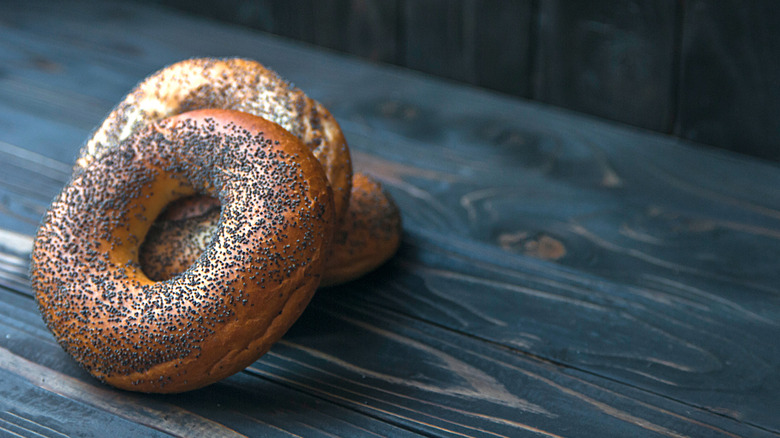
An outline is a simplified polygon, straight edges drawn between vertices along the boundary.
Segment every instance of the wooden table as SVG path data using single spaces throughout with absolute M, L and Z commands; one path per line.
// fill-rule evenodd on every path
M 243 29 L 228 27 L 166 10 L 120 2 L 11 1 L 0 4 L 0 400 L 0 435 L 33 437 L 90 436 L 476 436 L 779 436 L 780 430 L 780 167 L 767 163 L 392 68 L 374 65 Z M 341 123 L 353 151 L 356 167 L 381 179 L 402 209 L 405 233 L 399 254 L 383 268 L 349 285 L 320 291 L 299 321 L 271 351 L 246 370 L 208 388 L 170 397 L 114 391 L 88 376 L 58 346 L 40 319 L 28 282 L 28 256 L 40 216 L 68 178 L 76 152 L 90 132 L 137 81 L 165 65 L 192 56 L 244 56 L 264 62 L 330 108 Z

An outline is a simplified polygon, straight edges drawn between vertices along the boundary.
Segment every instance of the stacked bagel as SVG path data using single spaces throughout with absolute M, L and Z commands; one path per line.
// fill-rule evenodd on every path
M 170 66 L 146 78 L 110 113 L 81 150 L 70 182 L 53 202 L 39 228 L 32 253 L 31 280 L 43 319 L 64 349 L 95 377 L 118 388 L 147 392 L 181 392 L 205 386 L 243 369 L 268 350 L 297 319 L 319 286 L 345 283 L 375 269 L 394 254 L 400 242 L 401 226 L 399 210 L 377 181 L 362 173 L 353 174 L 349 150 L 339 126 L 327 109 L 257 62 L 243 59 L 190 59 Z

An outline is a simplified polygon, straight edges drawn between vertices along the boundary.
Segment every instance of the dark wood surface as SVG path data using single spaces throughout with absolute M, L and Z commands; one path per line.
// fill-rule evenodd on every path
M 166 5 L 187 12 L 277 34 L 303 42 L 409 68 L 516 96 L 527 98 L 715 146 L 775 161 L 780 160 L 780 134 L 778 114 L 780 66 L 780 7 L 775 0 L 741 1 L 693 0 L 597 0 L 586 2 L 550 0 L 229 0 L 131 0 Z
M 143 436 L 150 435 L 207 436 L 767 436 L 780 436 L 780 274 L 780 168 L 760 161 L 711 151 L 698 145 L 456 85 L 391 67 L 380 67 L 260 34 L 154 8 L 111 2 L 3 2 L 0 17 L 0 365 L 0 433 L 12 436 Z M 276 70 L 332 109 L 346 133 L 357 167 L 383 180 L 402 210 L 405 236 L 398 256 L 376 272 L 347 286 L 321 290 L 291 331 L 268 354 L 241 373 L 202 390 L 174 396 L 132 394 L 105 387 L 81 371 L 56 344 L 38 316 L 27 278 L 29 249 L 40 216 L 67 179 L 77 149 L 116 102 L 139 80 L 162 66 L 189 56 L 235 56 L 253 57 Z

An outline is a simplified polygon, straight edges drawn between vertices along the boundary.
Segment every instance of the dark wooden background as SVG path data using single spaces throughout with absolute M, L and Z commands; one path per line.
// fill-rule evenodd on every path
M 229 0 L 214 2 L 203 0 L 143 0 L 246 26 L 381 62 L 404 66 L 416 70 L 679 137 L 772 160 L 780 159 L 780 2 L 769 0 L 743 2 L 735 0 L 597 0 L 585 2 L 553 0 Z
M 165 8 L 123 0 L 0 0 L 0 436 L 51 437 L 243 436 L 608 437 L 780 437 L 780 166 L 680 139 L 401 69 L 364 61 L 248 29 Z M 401 208 L 405 232 L 400 252 L 388 264 L 357 282 L 321 291 L 282 341 L 246 370 L 200 391 L 167 397 L 119 392 L 99 384 L 76 365 L 57 344 L 40 318 L 29 284 L 29 252 L 42 214 L 68 179 L 79 147 L 105 115 L 139 80 L 164 65 L 193 56 L 243 56 L 263 61 L 330 108 L 349 141 L 356 168 L 381 180 Z M 474 65 L 502 60 L 495 69 L 468 73 L 484 85 L 506 83 L 503 73 L 526 72 L 515 94 L 550 90 L 547 98 L 623 107 L 619 116 L 689 127 L 671 102 L 686 98 L 684 93 L 660 93 L 680 75 L 657 76 L 662 57 L 634 57 L 610 71 L 597 60 L 615 57 L 612 40 L 628 41 L 625 53 L 682 40 L 656 33 L 675 11 L 687 20 L 738 24 L 761 20 L 754 33 L 769 36 L 770 13 L 757 10 L 745 16 L 695 5 L 633 9 L 593 2 L 587 11 L 547 2 L 501 13 L 496 3 L 435 2 L 310 3 L 319 13 L 348 14 L 348 32 L 327 32 L 300 25 L 301 32 L 344 37 L 328 44 L 360 44 L 365 52 L 383 32 L 397 36 L 401 16 L 417 17 L 419 28 L 402 34 L 441 43 L 460 40 L 465 49 L 451 52 Z M 581 32 L 544 40 L 555 47 L 591 47 L 577 56 L 519 58 L 498 57 L 462 35 L 481 34 L 479 45 L 497 47 L 496 34 L 466 23 L 442 32 L 467 3 L 475 13 L 511 22 L 516 15 L 540 37 L 561 24 L 582 26 Z M 706 41 L 719 39 L 718 59 L 724 62 L 724 82 L 692 80 L 700 74 L 686 59 L 687 94 L 713 90 L 749 105 L 770 105 L 772 83 L 764 74 L 764 87 L 727 88 L 749 70 L 741 64 L 769 62 L 771 52 L 749 53 L 714 26 L 684 45 L 704 57 Z M 295 24 L 301 3 L 233 3 L 209 12 L 225 14 L 236 8 L 272 28 L 284 20 Z M 409 60 L 439 66 L 443 75 L 464 61 L 435 61 L 449 55 L 446 45 L 412 56 L 411 43 L 388 37 L 370 57 L 379 60 L 409 52 Z M 738 108 L 702 99 L 697 130 L 721 139 L 732 126 L 721 119 Z M 543 42 L 519 37 L 501 48 L 535 53 Z M 631 106 L 610 88 L 631 91 L 643 104 Z M 570 84 L 565 89 L 533 80 L 545 64 L 545 80 Z M 375 29 L 365 17 L 395 25 Z M 597 22 L 611 16 L 612 28 Z M 644 27 L 626 17 L 642 17 Z

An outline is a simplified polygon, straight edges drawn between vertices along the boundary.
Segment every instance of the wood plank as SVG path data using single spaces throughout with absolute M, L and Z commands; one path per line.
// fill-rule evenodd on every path
M 144 425 L 109 414 L 102 410 L 85 404 L 54 392 L 50 392 L 28 381 L 22 380 L 2 367 L 0 373 L 0 435 L 11 437 L 52 437 L 63 438 L 71 436 L 83 436 L 86 430 L 100 431 L 113 437 L 167 437 L 171 435 Z M 0 364 L 5 365 L 8 359 L 0 349 Z
M 505 92 L 520 96 L 529 96 L 530 86 L 530 42 L 532 38 L 532 2 L 471 1 L 426 0 L 403 3 L 403 49 L 401 65 L 427 73 Z
M 77 431 L 76 435 L 102 430 L 96 423 L 127 425 L 125 431 L 118 431 L 119 436 L 145 436 L 155 430 L 177 436 L 255 436 L 259 434 L 275 436 L 316 436 L 349 435 L 412 436 L 404 430 L 270 382 L 266 379 L 237 375 L 211 387 L 184 395 L 149 395 L 117 391 L 101 384 L 81 370 L 59 347 L 44 326 L 29 295 L 29 290 L 22 287 L 15 294 L 0 288 L 0 366 L 0 392 L 12 406 L 12 413 L 34 419 L 40 425 L 60 431 L 66 426 Z M 87 424 L 78 411 L 95 413 Z M 27 399 L 18 394 L 22 391 L 32 397 Z M 0 411 L 0 428 L 5 417 Z
M 361 166 L 379 174 L 403 208 L 408 234 L 402 255 L 392 265 L 351 289 L 341 289 L 345 302 L 360 308 L 379 305 L 466 336 L 498 343 L 519 354 L 530 354 L 587 374 L 606 377 L 696 408 L 775 432 L 777 382 L 771 375 L 778 362 L 777 349 L 760 341 L 778 335 L 777 278 L 770 265 L 777 253 L 777 170 L 758 162 L 705 152 L 675 141 L 420 78 L 416 76 L 336 58 L 202 22 L 183 21 L 193 33 L 209 33 L 216 38 L 199 49 L 216 52 L 219 40 L 232 40 L 237 54 L 260 52 L 313 95 L 327 101 L 342 122 Z M 14 15 L 15 29 L 33 40 L 47 34 L 68 34 L 87 47 L 99 47 L 111 30 L 122 29 L 123 20 L 99 20 L 92 36 L 78 35 L 79 19 L 34 24 L 25 13 Z M 141 41 L 150 41 L 161 60 L 194 52 L 190 38 L 151 24 L 132 27 Z M 78 53 L 73 65 L 111 65 L 138 70 L 151 69 L 155 59 L 145 52 L 122 60 L 118 50 L 105 49 Z M 122 6 L 107 4 L 101 15 L 121 17 Z M 449 97 L 446 107 L 431 104 L 441 94 Z M 379 82 L 393 90 L 389 97 L 375 86 Z M 128 45 L 116 37 L 107 47 Z M 442 299 L 443 289 L 459 299 Z M 138 9 L 130 19 L 137 20 L 144 12 Z M 551 260 L 539 263 L 528 255 Z M 175 27 L 176 16 L 164 21 Z M 310 75 L 312 64 L 321 76 Z
M 223 0 L 219 2 L 190 0 L 135 0 L 133 1 L 159 5 L 178 10 L 189 15 L 202 16 L 227 22 L 251 27 L 263 31 L 270 32 L 274 30 L 273 9 L 274 3 L 280 3 L 269 0 Z
M 403 3 L 403 36 L 404 44 L 402 65 L 441 77 L 472 83 L 476 81 L 474 24 L 468 12 L 475 7 L 470 0 L 423 0 Z
M 259 1 L 233 0 L 217 6 L 210 2 L 184 2 L 176 0 L 145 0 L 202 16 L 248 26 L 305 42 L 359 56 L 370 60 L 405 65 L 425 72 L 468 81 L 472 84 L 520 96 L 528 96 L 530 88 L 530 59 L 529 44 L 532 37 L 531 23 L 533 18 L 531 1 L 503 2 L 498 0 L 446 2 L 400 2 L 396 0 L 329 0 L 314 2 Z M 468 72 L 474 70 L 472 75 L 454 72 Z
M 677 2 L 662 0 L 639 2 L 604 0 L 593 2 L 570 2 L 554 0 L 540 1 L 538 44 L 535 51 L 536 57 L 533 99 L 662 132 L 670 132 L 675 110 L 676 65 L 674 56 L 676 52 Z
M 204 17 L 247 26 L 256 29 L 358 56 L 377 62 L 397 63 L 399 58 L 399 0 L 329 0 L 315 1 L 231 0 L 218 3 L 206 1 L 154 0 L 134 0 L 138 2 L 154 3 Z
M 531 97 L 531 74 L 532 64 L 531 43 L 534 38 L 535 27 L 534 2 L 528 1 L 517 1 L 509 2 L 498 0 L 483 0 L 476 3 L 471 10 L 466 11 L 474 29 L 474 41 L 476 77 L 475 85 L 521 97 Z
M 56 120 L 51 117 L 58 117 L 60 112 L 55 115 L 46 118 L 46 123 L 41 123 L 42 119 L 34 107 L 26 112 L 22 107 L 9 105 L 4 101 L 0 100 L 0 131 L 2 131 L 2 141 L 15 145 L 23 145 L 23 149 L 54 160 L 67 167 L 72 167 L 64 163 L 71 163 L 75 161 L 76 153 L 79 146 L 84 143 L 89 130 L 77 127 L 63 120 Z
M 780 112 L 780 86 L 776 80 L 780 75 L 780 65 L 777 55 L 780 51 L 780 32 L 776 25 L 780 17 L 780 6 L 777 2 L 761 1 L 746 3 L 735 1 L 718 2 L 699 0 L 685 3 L 684 28 L 681 67 L 679 120 L 675 132 L 682 137 L 773 160 L 780 160 L 780 120 L 774 116 Z
M 271 1 L 272 27 L 274 33 L 283 36 L 291 38 L 301 42 L 314 43 L 315 39 L 315 24 L 317 20 L 314 11 L 316 0 L 292 0 L 290 1 Z
M 475 435 L 512 436 L 528 433 L 545 436 L 560 436 L 575 430 L 585 435 L 598 435 L 607 429 L 616 436 L 685 435 L 734 436 L 745 432 L 757 437 L 772 435 L 708 413 L 616 385 L 573 370 L 561 374 L 557 366 L 521 356 L 378 308 L 353 305 L 334 294 L 321 294 L 290 333 L 265 356 L 242 373 L 192 393 L 165 397 L 113 391 L 96 383 L 67 358 L 44 329 L 25 288 L 17 288 L 17 296 L 0 287 L 0 370 L 9 373 L 5 381 L 12 384 L 20 378 L 46 391 L 53 392 L 129 420 L 174 434 L 215 433 L 217 437 L 238 434 L 253 436 L 262 431 L 311 436 L 326 433 L 344 434 L 373 432 L 382 435 L 403 435 L 405 429 L 431 436 Z M 291 394 L 276 383 L 322 399 L 314 402 L 302 394 Z M 394 429 L 368 419 L 377 417 L 401 428 Z M 354 419 L 353 410 L 365 414 Z
M 399 20 L 399 0 L 329 0 L 315 2 L 315 14 L 316 18 L 314 43 L 320 46 L 337 50 L 362 57 L 375 62 L 397 63 L 400 58 L 400 32 L 398 28 Z
M 461 334 L 383 309 L 408 302 L 409 307 L 419 307 L 420 301 L 405 294 L 420 295 L 424 305 L 430 292 L 438 287 L 429 272 L 440 273 L 446 280 L 468 278 L 467 288 L 476 286 L 467 268 L 448 260 L 440 263 L 449 268 L 429 267 L 444 258 L 457 258 L 446 254 L 450 248 L 427 248 L 410 262 L 407 257 L 424 239 L 407 242 L 401 259 L 373 276 L 348 287 L 324 291 L 284 340 L 244 374 L 272 381 L 423 434 L 501 434 L 511 436 L 525 430 L 558 435 L 574 428 L 594 435 L 605 427 L 620 435 L 640 436 L 650 431 L 672 436 L 688 429 L 726 436 L 747 431 L 760 435 L 760 431 L 697 408 L 684 406 L 565 367 L 525 357 L 520 344 L 508 351 Z M 0 285 L 14 289 L 20 296 L 0 296 L 0 330 L 6 330 L 7 338 L 0 332 L 0 347 L 8 349 L 10 369 L 33 367 L 32 362 L 55 370 L 48 380 L 65 382 L 59 391 L 98 407 L 105 405 L 108 393 L 90 387 L 90 380 L 59 349 L 42 326 L 31 300 L 23 301 L 30 293 L 25 273 L 32 237 L 11 236 L 5 231 L 2 248 L 6 262 L 0 265 Z M 205 391 L 204 397 L 179 396 L 159 409 L 179 409 L 243 433 L 270 422 L 267 418 L 248 420 L 266 410 L 257 408 L 258 402 L 236 404 L 238 387 L 244 394 L 238 399 L 255 398 L 268 383 L 254 382 L 243 374 Z M 439 296 L 443 301 L 437 308 L 449 317 L 462 322 L 478 316 L 489 326 L 502 325 L 502 314 L 492 314 L 454 302 L 462 295 L 461 288 L 450 280 L 451 298 Z M 143 424 L 150 424 L 136 413 L 138 400 L 121 398 L 108 404 L 112 413 L 118 403 L 125 416 Z M 483 297 L 499 300 L 506 298 L 492 290 L 501 288 L 500 280 L 485 280 L 481 286 Z M 482 275 L 486 265 L 497 264 L 498 255 L 486 257 L 487 248 L 480 249 Z M 387 284 L 398 299 L 385 306 Z M 544 292 L 528 290 L 530 296 L 544 296 Z M 270 410 L 278 401 L 265 401 Z M 288 424 L 277 418 L 276 428 Z M 20 167 L 34 169 L 35 162 Z M 491 270 L 507 274 L 500 266 Z M 526 330 L 521 336 L 533 340 Z M 462 262 L 473 267 L 473 259 Z M 465 254 L 475 254 L 472 247 Z M 440 240 L 432 246 L 443 246 Z M 519 275 L 519 269 L 508 274 Z M 38 374 L 50 371 L 36 369 Z

